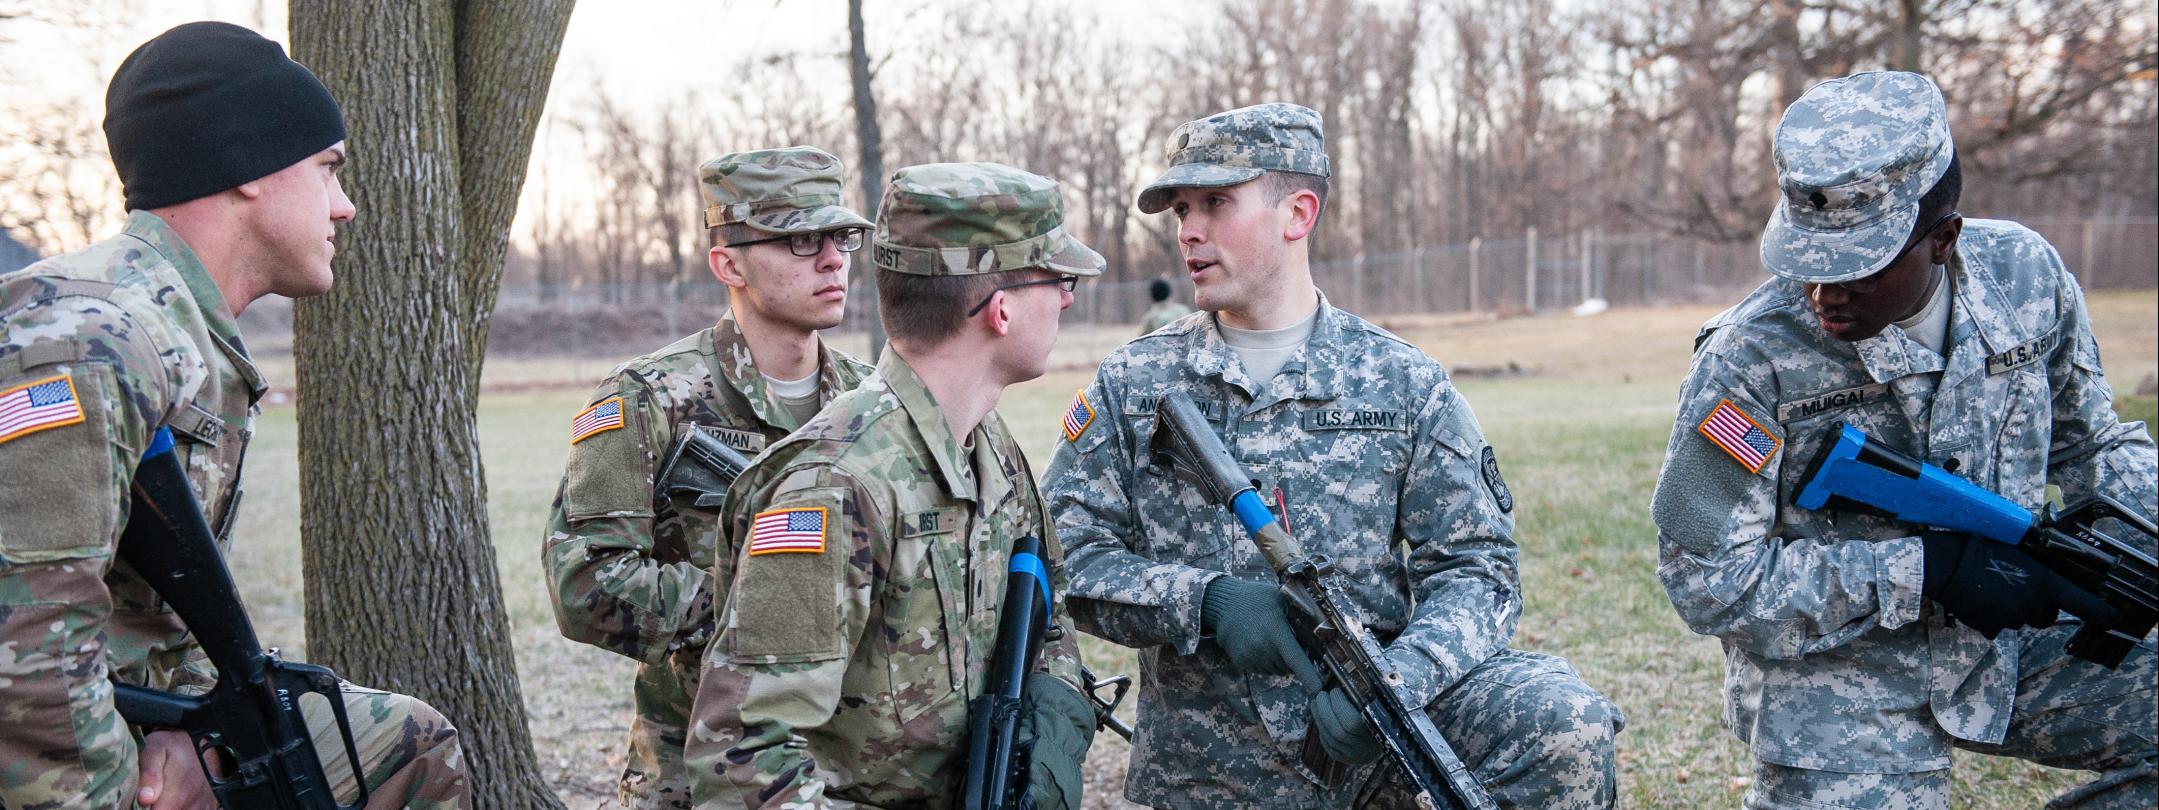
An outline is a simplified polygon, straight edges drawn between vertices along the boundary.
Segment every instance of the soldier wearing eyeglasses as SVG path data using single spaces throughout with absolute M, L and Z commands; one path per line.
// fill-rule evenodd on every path
M 1780 197 L 1761 239 L 1761 261 L 1774 278 L 1701 329 L 1652 508 L 1659 533 L 1659 577 L 1678 614 L 1695 632 L 1718 637 L 1725 651 L 1725 720 L 1755 759 L 1745 808 L 1943 808 L 1949 805 L 1953 748 L 2098 773 L 2050 807 L 2150 808 L 2155 800 L 2154 655 L 2147 637 L 2115 671 L 2066 655 L 2065 643 L 2081 624 L 2058 610 L 2078 589 L 2010 546 L 1866 516 L 1797 508 L 1791 499 L 1836 423 L 1851 423 L 1879 441 L 2037 509 L 2052 483 L 2067 501 L 2102 492 L 2149 513 L 2155 506 L 2155 446 L 2144 425 L 2117 419 L 2079 285 L 2053 246 L 2021 224 L 1959 216 L 1961 173 L 1941 91 L 1919 74 L 1875 71 L 1817 84 L 1787 109 L 1773 139 Z
M 729 310 L 716 324 L 622 365 L 596 388 L 585 408 L 571 420 L 567 468 L 547 528 L 542 555 L 558 626 L 564 635 L 638 660 L 629 751 L 619 790 L 624 805 L 639 808 L 685 808 L 691 805 L 683 764 L 684 737 L 704 646 L 713 632 L 715 592 L 710 574 L 720 536 L 717 503 L 699 506 L 696 494 L 657 492 L 675 448 L 691 430 L 705 432 L 749 457 L 794 431 L 834 397 L 855 387 L 871 368 L 821 342 L 817 331 L 840 325 L 847 296 L 850 255 L 860 248 L 872 223 L 842 204 L 843 163 L 820 148 L 794 147 L 723 155 L 699 166 L 712 273 L 729 291 Z

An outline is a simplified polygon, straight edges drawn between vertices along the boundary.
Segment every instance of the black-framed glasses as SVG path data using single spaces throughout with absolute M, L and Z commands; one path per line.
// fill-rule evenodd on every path
M 859 250 L 864 245 L 867 229 L 859 227 L 849 227 L 824 231 L 795 233 L 784 235 L 729 243 L 727 247 L 740 247 L 773 242 L 786 241 L 792 255 L 800 257 L 815 257 L 823 251 L 825 240 L 830 237 L 841 252 L 851 253 Z
M 1920 233 L 1919 237 L 1907 245 L 1887 263 L 1881 271 L 1858 279 L 1831 284 L 1853 294 L 1869 294 L 1879 289 L 1883 278 L 1889 270 L 1916 247 L 1929 239 L 1938 228 L 1952 217 L 1958 216 L 1958 212 L 1953 210 L 1941 216 Z
M 1029 281 L 999 286 L 991 291 L 976 305 L 965 313 L 967 317 L 972 317 L 983 309 L 997 292 L 1039 285 L 1056 285 L 1064 292 L 1069 293 L 1074 291 L 1079 281 L 1079 276 L 1061 275 L 1054 278 Z

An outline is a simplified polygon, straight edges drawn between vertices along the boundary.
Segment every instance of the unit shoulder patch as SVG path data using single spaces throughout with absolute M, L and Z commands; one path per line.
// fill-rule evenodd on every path
M 1496 450 L 1487 444 L 1482 450 L 1480 466 L 1485 483 L 1493 496 L 1497 505 L 1503 513 L 1511 513 L 1514 505 L 1511 491 L 1503 480 L 1496 457 Z
M 1727 399 L 1722 399 L 1698 426 L 1698 432 L 1751 472 L 1759 474 L 1766 466 L 1769 460 L 1781 447 L 1781 440 Z

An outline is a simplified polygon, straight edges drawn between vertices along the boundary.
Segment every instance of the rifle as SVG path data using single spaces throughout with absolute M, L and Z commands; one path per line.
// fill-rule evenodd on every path
M 750 460 L 739 452 L 699 426 L 691 425 L 674 446 L 656 479 L 656 500 L 666 500 L 682 493 L 695 495 L 693 505 L 699 508 L 717 510 L 724 508 L 727 490 L 733 482 L 749 465 Z
M 227 810 L 349 810 L 363 806 L 368 796 L 337 676 L 325 667 L 283 661 L 261 648 L 250 621 L 238 601 L 232 579 L 174 453 L 170 431 L 159 428 L 133 480 L 131 513 L 118 544 L 118 554 L 174 609 L 218 671 L 214 688 L 197 698 L 123 684 L 114 685 L 114 703 L 119 713 L 134 726 L 182 729 L 192 737 L 198 762 L 220 805 Z M 339 806 L 311 741 L 300 701 L 309 692 L 325 698 L 336 720 L 360 790 L 354 804 Z M 223 753 L 228 766 L 222 778 L 209 766 L 212 751 Z
M 1000 810 L 1033 807 L 1028 792 L 1033 740 L 1019 740 L 1019 723 L 1026 706 L 1023 692 L 1026 678 L 1034 670 L 1043 644 L 1063 638 L 1063 629 L 1051 622 L 1050 578 L 1043 560 L 1044 543 L 1031 534 L 1016 541 L 1008 569 L 1007 585 L 990 669 L 988 689 L 971 703 L 969 710 L 969 749 L 963 794 L 965 810 Z M 1083 695 L 1092 706 L 1098 727 L 1106 727 L 1129 740 L 1132 731 L 1112 714 L 1130 684 L 1126 675 L 1098 681 L 1093 673 L 1082 666 Z M 1104 700 L 1096 691 L 1114 686 L 1114 696 Z
M 1381 645 L 1353 614 L 1331 562 L 1323 555 L 1307 555 L 1256 493 L 1256 484 L 1232 457 L 1186 393 L 1177 390 L 1159 398 L 1149 448 L 1152 457 L 1201 489 L 1209 499 L 1231 510 L 1279 576 L 1284 597 L 1316 624 L 1307 633 L 1332 682 L 1342 687 L 1377 732 L 1394 761 L 1435 806 L 1467 810 L 1489 810 L 1497 807 L 1419 705 L 1412 704 L 1397 690 L 1403 679 L 1385 659 Z M 1349 768 L 1327 757 L 1314 730 L 1307 730 L 1302 762 L 1331 786 L 1341 783 Z
M 1792 501 L 1798 508 L 1852 511 L 1968 534 L 2016 547 L 2119 611 L 2113 623 L 2094 622 L 2091 616 L 2066 645 L 2071 655 L 2115 669 L 2130 650 L 2159 623 L 2159 567 L 2152 556 L 2098 528 L 2100 521 L 2114 519 L 2149 538 L 2159 537 L 2150 518 L 2103 494 L 2086 497 L 2062 510 L 2048 503 L 2035 515 L 2004 497 L 1869 439 L 1863 431 L 1841 422 L 1825 437 L 1824 448 L 1812 463 Z
M 989 676 L 988 688 L 969 708 L 969 749 L 963 797 L 965 810 L 996 810 L 1029 807 L 1027 788 L 1033 742 L 1019 740 L 1019 723 L 1024 710 L 1023 689 L 1026 677 L 1033 670 L 1040 651 L 1051 630 L 1049 576 L 1042 560 L 1043 542 L 1031 534 L 1016 540 L 1008 569 L 1007 585 Z

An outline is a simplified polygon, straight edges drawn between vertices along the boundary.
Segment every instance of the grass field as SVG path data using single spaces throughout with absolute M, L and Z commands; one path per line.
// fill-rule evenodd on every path
M 1515 494 L 1527 606 L 1515 646 L 1562 655 L 1628 714 L 1628 727 L 1619 739 L 1623 802 L 1632 807 L 1734 807 L 1747 784 L 1746 752 L 1718 723 L 1722 669 L 1717 642 L 1691 633 L 1676 618 L 1654 577 L 1655 532 L 1646 513 L 1695 329 L 1716 307 L 1619 310 L 1594 318 L 1400 319 L 1387 324 L 1454 368 L 1501 458 Z M 582 360 L 491 365 L 480 415 L 496 545 L 533 734 L 551 781 L 573 807 L 596 807 L 609 792 L 622 760 L 631 668 L 626 660 L 558 637 L 537 570 L 541 527 L 562 467 L 564 424 L 608 361 Z M 251 457 L 235 567 L 265 641 L 302 654 L 294 412 L 289 406 L 266 409 Z M 2159 293 L 2094 294 L 2091 312 L 2125 418 L 2152 420 L 2159 411 L 2148 382 L 2159 368 Z M 1000 409 L 1019 433 L 1037 467 L 1047 462 L 1061 409 L 1091 375 L 1091 362 L 1123 338 L 1123 330 L 1069 334 L 1049 376 L 1011 389 Z M 2021 763 L 1960 755 L 1955 806 L 1982 808 L 2032 808 L 2082 776 Z M 1112 735 L 1102 734 L 1092 755 L 1090 807 L 1124 807 L 1116 796 L 1126 749 Z M 1090 638 L 1084 650 L 1097 671 L 1133 672 L 1131 653 Z M 1489 376 L 1472 373 L 1511 365 L 1521 372 Z

